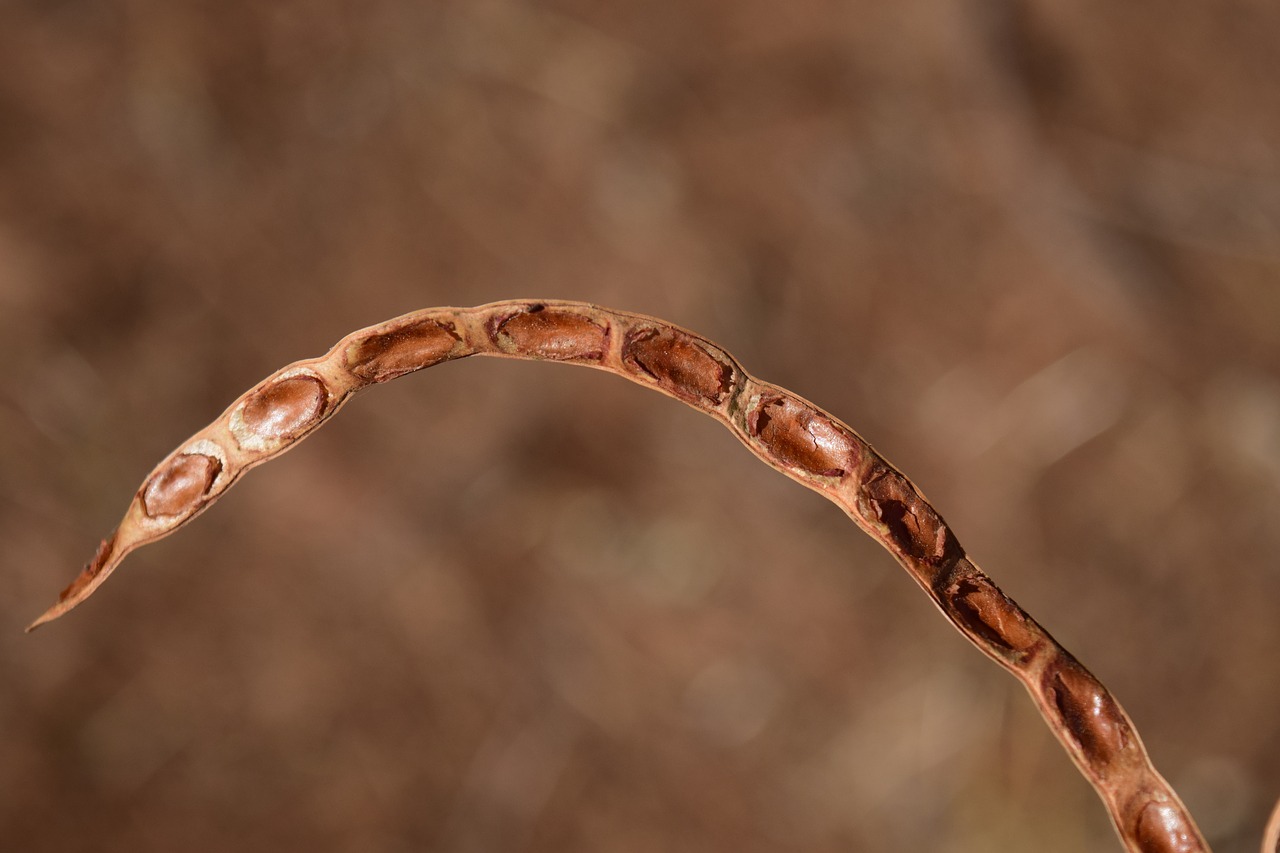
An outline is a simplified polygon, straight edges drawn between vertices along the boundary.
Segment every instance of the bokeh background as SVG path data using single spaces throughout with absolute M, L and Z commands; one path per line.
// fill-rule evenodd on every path
M 1280 11 L 1272 0 L 896 3 L 837 0 L 209 2 L 13 0 L 0 6 L 0 805 L 0 847 L 16 851 L 912 851 L 1119 851 L 1103 809 L 1034 713 L 1019 686 L 955 635 L 897 566 L 832 506 L 762 466 L 711 420 L 610 375 L 555 366 L 470 359 L 379 388 L 178 535 L 135 555 L 86 607 L 34 635 L 20 633 L 91 555 L 153 464 L 262 376 L 361 327 L 416 308 L 526 296 L 572 298 L 658 315 L 718 340 L 755 373 L 813 399 L 852 424 L 929 493 L 977 561 L 1116 692 L 1219 853 L 1254 850 L 1280 783 Z

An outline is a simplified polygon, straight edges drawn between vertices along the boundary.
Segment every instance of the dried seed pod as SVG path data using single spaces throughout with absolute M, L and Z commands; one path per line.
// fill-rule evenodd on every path
M 934 584 L 944 568 L 962 555 L 959 543 L 938 514 L 904 475 L 884 463 L 869 474 L 863 482 L 862 491 L 867 508 L 865 512 L 879 524 L 873 524 L 890 542 L 886 547 L 910 557 L 912 565 L 925 567 L 923 580 Z
M 120 526 L 101 545 L 92 561 L 32 628 L 58 617 L 89 597 L 130 551 L 173 532 L 209 506 L 246 471 L 284 452 L 336 413 L 354 391 L 445 361 L 474 354 L 575 363 L 604 369 L 673 397 L 719 420 L 768 465 L 834 501 L 898 560 L 953 624 L 975 646 L 1023 682 L 1047 724 L 1101 798 L 1126 849 L 1135 853 L 1207 853 L 1208 848 L 1178 797 L 1154 769 L 1130 720 L 1108 690 L 969 560 L 948 525 L 913 484 L 838 419 L 793 394 L 749 377 L 728 353 L 695 334 L 656 319 L 577 302 L 519 299 L 467 309 L 440 308 L 416 312 L 348 335 L 325 356 L 293 364 L 259 384 L 157 467 L 138 490 Z M 1269 825 L 1264 853 L 1280 853 L 1280 804 Z
M 405 323 L 396 324 L 353 341 L 343 350 L 343 359 L 347 369 L 354 375 L 367 382 L 380 383 L 417 370 L 437 364 L 457 354 L 461 340 L 452 324 L 428 317 Z
M 733 365 L 704 341 L 688 332 L 666 325 L 654 325 L 637 327 L 627 334 L 623 347 L 622 362 L 630 378 L 639 377 L 655 382 L 660 389 L 674 397 L 695 406 L 719 406 L 725 399 L 733 385 L 735 373 Z
M 261 451 L 296 439 L 320 422 L 328 402 L 329 394 L 324 382 L 313 374 L 303 372 L 273 379 L 251 393 L 232 412 L 228 426 L 242 450 Z
M 816 477 L 840 478 L 857 468 L 862 455 L 858 449 L 862 443 L 854 433 L 809 404 L 791 395 L 773 391 L 760 394 L 752 403 L 745 422 L 748 434 L 760 444 L 762 451 L 794 471 Z
M 608 340 L 608 324 L 594 321 L 589 317 L 577 312 L 563 309 L 551 309 L 539 304 L 505 317 L 494 317 L 488 325 L 490 339 L 504 353 L 561 361 L 600 361 L 606 352 Z
M 1125 759 L 1134 742 L 1131 726 L 1105 687 L 1071 657 L 1066 657 L 1047 670 L 1044 687 L 1048 700 L 1057 714 L 1059 723 L 1078 748 L 1089 768 L 1101 775 L 1112 765 Z
M 192 512 L 206 499 L 211 488 L 222 467 L 220 459 L 199 453 L 180 453 L 155 471 L 143 488 L 142 502 L 146 515 L 152 518 L 167 516 L 179 516 Z
M 984 637 L 988 643 L 987 651 L 1004 660 L 1019 660 L 1031 654 L 1041 645 L 1042 635 L 1029 622 L 1025 613 L 996 587 L 989 578 L 979 573 L 967 573 L 952 577 L 943 594 L 943 601 L 948 614 L 966 633 Z

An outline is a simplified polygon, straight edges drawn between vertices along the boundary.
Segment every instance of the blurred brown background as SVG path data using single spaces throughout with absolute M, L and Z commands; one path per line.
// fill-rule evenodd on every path
M 31 2 L 0 5 L 0 599 L 0 847 L 16 851 L 1119 851 L 1103 810 L 1011 679 L 959 639 L 894 563 L 830 505 L 762 466 L 711 420 L 611 376 L 547 365 L 471 360 L 405 379 L 362 397 L 304 447 L 248 478 L 231 497 L 178 536 L 138 553 L 87 607 L 35 635 L 19 633 L 86 561 L 154 463 L 260 377 L 363 326 L 415 308 L 525 296 L 575 298 L 658 315 L 718 340 L 758 375 L 809 397 L 851 423 L 929 493 L 975 558 L 1117 693 L 1219 853 L 1255 850 L 1266 812 L 1280 792 L 1280 62 L 1280 9 L 1272 0 L 971 3 L 704 0 L 673 2 Z

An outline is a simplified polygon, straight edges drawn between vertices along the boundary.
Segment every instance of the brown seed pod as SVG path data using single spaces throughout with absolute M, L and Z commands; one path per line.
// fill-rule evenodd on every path
M 1126 849 L 1135 853 L 1207 853 L 1209 849 L 1177 795 L 1154 769 L 1133 724 L 1110 692 L 970 560 L 947 524 L 916 487 L 850 428 L 809 401 L 749 376 L 727 352 L 697 335 L 657 319 L 577 302 L 515 299 L 468 309 L 439 308 L 416 312 L 348 335 L 323 357 L 294 363 L 264 380 L 162 462 L 138 490 L 121 524 L 101 545 L 95 557 L 31 629 L 63 615 L 87 598 L 133 549 L 168 535 L 198 515 L 249 469 L 284 452 L 335 414 L 353 392 L 441 362 L 474 354 L 572 363 L 603 369 L 671 396 L 720 421 L 752 452 L 776 470 L 829 498 L 890 552 L 967 640 L 1022 682 L 1052 732 L 1100 796 Z M 1268 827 L 1263 853 L 1280 853 L 1280 803 Z

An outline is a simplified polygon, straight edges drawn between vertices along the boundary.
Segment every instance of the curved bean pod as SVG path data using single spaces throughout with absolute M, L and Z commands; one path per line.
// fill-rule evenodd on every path
M 730 354 L 704 338 L 655 318 L 570 301 L 513 300 L 471 308 L 428 308 L 350 334 L 322 357 L 296 362 L 266 378 L 161 462 L 137 491 L 120 526 L 102 543 L 94 559 L 28 631 L 66 613 L 90 596 L 132 550 L 174 532 L 212 504 L 246 471 L 286 451 L 335 414 L 356 391 L 438 363 L 472 355 L 555 361 L 606 370 L 675 398 L 719 420 L 764 463 L 832 500 L 896 558 L 945 616 L 972 644 L 1023 683 L 1052 732 L 1100 796 L 1126 849 L 1135 853 L 1208 853 L 1209 848 L 1177 795 L 1155 770 L 1130 719 L 1108 690 L 969 559 L 950 528 L 914 485 L 848 426 L 803 398 L 750 376 Z M 1274 848 L 1280 810 L 1269 835 Z

